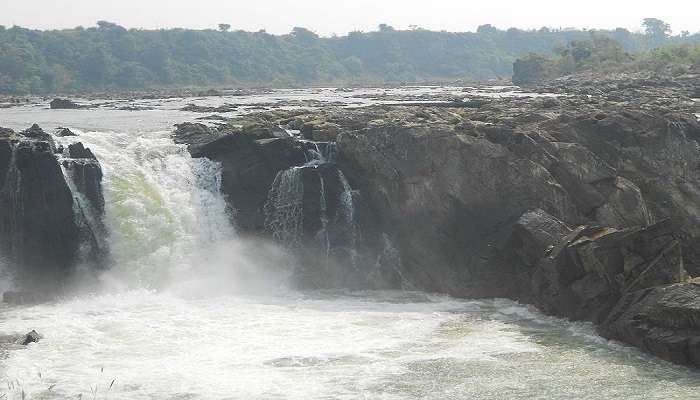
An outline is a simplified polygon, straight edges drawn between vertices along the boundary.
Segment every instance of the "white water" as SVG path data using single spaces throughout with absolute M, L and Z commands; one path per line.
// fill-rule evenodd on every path
M 70 126 L 101 160 L 105 175 L 106 223 L 115 266 L 94 285 L 58 302 L 30 307 L 0 307 L 0 334 L 24 333 L 34 328 L 46 336 L 41 342 L 0 354 L 0 399 L 59 399 L 161 399 L 612 399 L 696 399 L 700 373 L 644 355 L 637 351 L 597 337 L 590 326 L 546 317 L 531 309 L 506 300 L 464 301 L 412 292 L 296 292 L 285 288 L 285 254 L 271 245 L 238 240 L 219 192 L 218 165 L 190 158 L 184 148 L 170 141 L 166 118 L 161 111 L 114 115 L 115 111 L 21 112 L 1 114 L 12 128 L 36 120 Z

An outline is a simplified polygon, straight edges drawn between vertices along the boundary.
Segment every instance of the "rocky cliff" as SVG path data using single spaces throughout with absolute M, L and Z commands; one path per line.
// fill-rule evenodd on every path
M 53 289 L 80 263 L 99 264 L 105 255 L 105 249 L 101 242 L 103 233 L 102 218 L 104 207 L 101 184 L 102 175 L 100 166 L 94 155 L 79 143 L 72 145 L 68 149 L 57 148 L 51 136 L 35 125 L 19 134 L 7 129 L 0 129 L 0 252 L 6 257 L 19 286 L 31 290 Z
M 355 212 L 354 256 L 337 263 L 344 279 L 365 287 L 410 287 L 465 297 L 506 297 L 534 304 L 550 314 L 600 323 L 601 332 L 677 362 L 697 364 L 696 358 L 672 356 L 674 351 L 700 337 L 692 318 L 692 301 L 680 301 L 665 292 L 694 294 L 692 278 L 700 274 L 700 176 L 698 172 L 700 126 L 694 113 L 698 105 L 688 98 L 655 98 L 653 106 L 629 96 L 622 100 L 587 96 L 485 99 L 428 106 L 377 106 L 357 109 L 329 108 L 312 111 L 279 111 L 247 116 L 215 127 L 180 126 L 175 138 L 189 145 L 194 155 L 210 157 L 224 164 L 224 189 L 237 213 L 236 220 L 248 233 L 275 238 L 264 220 L 276 180 L 291 166 L 304 164 L 304 141 L 336 141 L 338 150 L 332 166 L 346 176 Z M 323 231 L 321 225 L 308 222 L 322 220 L 324 208 L 308 206 L 324 189 L 301 175 L 301 216 L 308 237 Z M 321 267 L 299 277 L 322 287 L 338 277 Z M 661 310 L 676 308 L 678 317 L 659 317 Z M 655 343 L 641 343 L 637 332 Z M 639 328 L 640 317 L 649 322 Z

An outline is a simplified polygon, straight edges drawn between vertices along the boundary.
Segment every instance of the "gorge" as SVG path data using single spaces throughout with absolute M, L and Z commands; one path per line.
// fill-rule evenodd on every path
M 23 350 L 1 348 L 0 372 L 36 397 L 65 398 L 94 390 L 107 398 L 219 398 L 223 396 L 282 398 L 352 398 L 362 391 L 389 398 L 458 398 L 493 395 L 550 398 L 596 398 L 602 394 L 586 382 L 607 378 L 606 397 L 624 392 L 627 398 L 665 398 L 671 393 L 690 396 L 700 379 L 694 370 L 664 362 L 700 367 L 699 288 L 693 279 L 700 274 L 700 180 L 698 174 L 699 103 L 692 97 L 697 74 L 681 82 L 643 82 L 591 95 L 585 81 L 556 96 L 557 82 L 525 92 L 513 87 L 289 90 L 246 96 L 111 101 L 82 99 L 87 108 L 48 111 L 43 103 L 0 110 L 0 155 L 0 248 L 13 281 L 3 310 L 0 332 L 36 329 L 47 337 Z M 598 336 L 596 332 L 659 357 L 654 358 Z M 540 385 L 545 375 L 559 383 L 547 391 Z M 512 386 L 502 379 L 505 373 L 516 373 Z M 271 381 L 255 380 L 262 373 Z

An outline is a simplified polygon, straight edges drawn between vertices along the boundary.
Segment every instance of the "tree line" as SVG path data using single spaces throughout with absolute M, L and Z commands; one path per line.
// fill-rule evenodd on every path
M 680 75 L 692 68 L 700 68 L 700 44 L 697 39 L 697 35 L 683 34 L 672 38 L 670 26 L 661 20 L 649 18 L 644 23 L 648 46 L 640 51 L 633 52 L 627 51 L 624 44 L 611 37 L 591 31 L 588 39 L 571 41 L 567 45 L 555 47 L 552 53 L 531 53 L 517 60 L 514 64 L 512 81 L 516 84 L 528 84 L 582 72 L 610 73 L 631 72 L 651 72 L 672 75 Z
M 672 37 L 664 24 L 637 33 L 622 29 L 599 31 L 542 28 L 537 30 L 500 29 L 484 24 L 475 32 L 456 33 L 421 29 L 397 30 L 386 24 L 371 32 L 352 32 L 345 36 L 321 37 L 307 29 L 299 27 L 284 35 L 273 35 L 264 31 L 250 32 L 231 30 L 230 24 L 220 24 L 218 29 L 202 30 L 179 29 L 157 30 L 129 29 L 101 20 L 95 27 L 58 30 L 32 30 L 16 26 L 10 28 L 0 27 L 0 94 L 41 94 L 99 90 L 141 90 L 153 88 L 219 86 L 254 86 L 277 87 L 320 85 L 363 85 L 391 83 L 444 82 L 458 80 L 482 80 L 511 77 L 513 63 L 519 58 L 531 53 L 551 54 L 552 48 L 565 49 L 572 43 L 589 40 L 592 36 L 614 40 L 624 52 L 635 53 L 670 43 L 700 43 L 700 34 L 683 33 Z

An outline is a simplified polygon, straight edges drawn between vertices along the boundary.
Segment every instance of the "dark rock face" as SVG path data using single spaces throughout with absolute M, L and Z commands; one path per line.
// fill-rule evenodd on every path
M 696 141 L 699 125 L 691 116 L 615 110 L 611 109 L 607 114 L 581 112 L 572 115 L 568 109 L 557 116 L 541 114 L 536 108 L 526 108 L 517 112 L 507 124 L 482 125 L 463 115 L 461 123 L 448 123 L 442 120 L 432 124 L 417 124 L 407 120 L 394 127 L 388 124 L 342 133 L 338 138 L 341 166 L 360 186 L 381 219 L 380 224 L 397 241 L 406 272 L 426 290 L 445 291 L 462 297 L 501 296 L 515 298 L 530 295 L 517 286 L 508 284 L 520 273 L 505 256 L 512 227 L 524 213 L 540 209 L 568 226 L 593 225 L 621 228 L 643 225 L 670 218 L 683 248 L 694 248 L 699 227 L 697 189 L 700 185 L 693 169 L 699 155 Z M 688 258 L 686 267 L 692 275 L 699 265 Z M 504 111 L 494 108 L 494 116 Z
M 64 158 L 55 155 L 53 142 L 46 140 L 40 128 L 35 126 L 19 135 L 14 135 L 0 141 L 0 250 L 16 268 L 15 275 L 19 282 L 30 290 L 53 288 L 80 262 L 95 263 L 104 250 L 98 246 L 96 237 L 102 234 L 98 228 L 102 223 L 103 204 L 101 185 L 101 170 L 96 159 Z M 78 157 L 86 156 L 89 151 L 76 144 L 72 155 Z M 67 179 L 61 167 L 62 162 L 70 173 Z M 76 198 L 83 195 L 91 201 L 82 203 Z M 87 213 L 93 217 L 94 222 L 88 222 Z M 75 186 L 75 193 L 70 189 Z
M 639 227 L 622 229 L 581 226 L 551 241 L 552 236 L 563 233 L 561 226 L 552 223 L 552 217 L 537 213 L 523 221 L 522 217 L 513 235 L 519 239 L 513 247 L 516 251 L 528 251 L 541 248 L 546 242 L 553 246 L 540 253 L 541 257 L 531 268 L 531 302 L 547 313 L 600 323 L 624 294 L 647 288 L 686 281 L 689 277 L 684 269 L 680 243 L 673 237 L 671 224 L 666 221 L 643 228 Z
M 626 342 L 672 362 L 700 367 L 700 286 L 694 283 L 681 283 L 673 285 L 649 288 L 628 293 L 620 301 L 609 315 L 598 331 L 606 337 Z
M 290 138 L 281 138 L 269 137 L 259 138 L 254 136 L 235 134 L 215 140 L 200 147 L 198 151 L 193 152 L 194 157 L 207 157 L 222 164 L 222 190 L 235 210 L 236 226 L 244 233 L 254 233 L 263 231 L 265 218 L 263 208 L 267 200 L 267 195 L 277 174 L 281 171 L 304 163 L 305 159 L 303 147 Z
M 374 217 L 369 211 L 368 204 L 349 184 L 335 162 L 335 144 L 331 142 L 311 142 L 281 134 L 279 126 L 260 124 L 249 124 L 237 131 L 222 133 L 200 124 L 182 124 L 177 127 L 174 140 L 188 144 L 193 157 L 206 157 L 222 163 L 222 189 L 233 211 L 234 221 L 240 233 L 273 240 L 290 250 L 295 257 L 296 272 L 295 281 L 302 287 L 397 287 L 400 283 L 396 268 L 400 258 L 391 244 L 390 239 L 371 229 Z
M 68 99 L 64 99 L 56 98 L 57 99 L 53 99 L 50 103 L 50 108 L 53 109 L 78 109 L 82 108 L 80 105 Z

